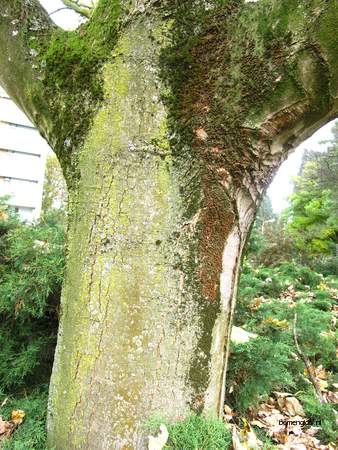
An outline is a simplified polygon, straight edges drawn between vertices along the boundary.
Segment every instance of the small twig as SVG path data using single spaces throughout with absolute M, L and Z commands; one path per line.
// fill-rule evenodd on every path
M 308 357 L 302 351 L 299 344 L 298 339 L 296 328 L 297 322 L 297 314 L 296 312 L 294 316 L 293 327 L 293 335 L 294 341 L 298 355 L 303 361 L 307 370 L 309 378 L 315 390 L 317 396 L 320 403 L 326 403 L 326 401 L 322 394 L 317 382 L 313 373 L 313 368 L 311 363 Z
M 8 401 L 8 397 L 6 397 L 2 402 L 0 406 L 0 408 L 6 405 L 7 401 Z
M 48 14 L 50 16 L 54 14 L 59 12 L 60 11 L 65 10 L 69 10 L 72 8 L 66 7 L 63 7 L 59 8 L 55 10 Z

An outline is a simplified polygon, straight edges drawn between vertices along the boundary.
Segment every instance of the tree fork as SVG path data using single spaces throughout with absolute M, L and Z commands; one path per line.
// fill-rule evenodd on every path
M 279 165 L 294 147 L 337 113 L 337 57 L 334 43 L 337 9 L 334 1 L 285 2 L 262 0 L 254 3 L 189 1 L 175 2 L 101 0 L 88 23 L 75 32 L 52 31 L 52 44 L 39 55 L 40 69 L 45 71 L 40 82 L 28 77 L 27 83 L 41 83 L 48 95 L 47 101 L 53 120 L 53 141 L 71 185 L 67 269 L 63 291 L 61 321 L 50 392 L 48 428 L 50 446 L 60 449 L 146 448 L 142 425 L 152 414 L 161 413 L 172 421 L 181 418 L 192 410 L 222 414 L 230 334 L 241 254 L 262 195 Z M 1 69 L 1 81 L 10 84 L 10 75 Z M 22 97 L 26 109 L 33 108 L 29 97 Z M 6 62 L 0 58 L 0 68 Z

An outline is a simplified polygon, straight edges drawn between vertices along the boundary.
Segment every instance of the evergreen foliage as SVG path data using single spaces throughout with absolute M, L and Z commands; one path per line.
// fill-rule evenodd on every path
M 294 182 L 295 188 L 290 200 L 291 204 L 287 212 L 288 220 L 288 229 L 298 248 L 314 254 L 331 254 L 335 252 L 335 246 L 338 242 L 338 199 L 337 182 L 338 158 L 338 123 L 336 123 L 333 129 L 334 136 L 326 152 L 306 152 L 304 156 L 302 165 L 299 176 L 295 178 Z
M 311 390 L 307 390 L 309 391 L 300 395 L 300 399 L 302 402 L 306 415 L 311 419 L 319 423 L 322 429 L 319 436 L 326 441 L 334 442 L 337 438 L 337 434 L 336 417 L 332 405 L 328 404 L 324 404 L 320 403 Z
M 233 346 L 232 351 L 228 376 L 228 385 L 233 387 L 232 403 L 236 411 L 242 414 L 246 412 L 249 407 L 254 408 L 274 390 L 288 389 L 294 384 L 292 375 L 288 369 L 290 356 L 292 349 L 289 345 L 279 342 L 274 343 L 271 339 L 264 337 L 260 337 L 251 340 L 247 343 Z M 269 367 L 267 371 L 267 364 Z
M 147 425 L 151 432 L 157 434 L 160 424 L 166 424 L 169 434 L 169 439 L 165 448 L 176 450 L 225 450 L 230 448 L 231 440 L 231 433 L 229 427 L 221 420 L 212 417 L 206 418 L 196 414 L 192 414 L 184 420 L 176 422 L 170 423 L 160 417 L 155 417 L 151 419 Z
M 1 208 L 2 218 L 0 222 L 1 233 L 0 238 L 0 313 L 1 317 L 0 330 L 0 370 L 1 388 L 4 392 L 12 394 L 22 389 L 31 390 L 33 386 L 47 381 L 50 373 L 56 339 L 58 316 L 57 312 L 63 275 L 64 259 L 63 249 L 64 235 L 63 228 L 59 225 L 50 223 L 47 221 L 30 225 L 22 224 L 12 211 L 2 201 Z
M 47 450 L 45 425 L 48 393 L 48 385 L 41 385 L 38 389 L 33 391 L 27 396 L 16 398 L 9 398 L 4 406 L 0 409 L 0 413 L 4 419 L 9 419 L 12 410 L 20 409 L 25 411 L 25 418 L 23 424 L 18 427 L 11 439 L 2 441 L 2 450 Z
M 331 277 L 327 277 L 295 262 L 284 262 L 274 267 L 254 266 L 245 260 L 239 286 L 238 305 L 235 317 L 235 324 L 259 335 L 246 343 L 232 346 L 227 386 L 228 390 L 227 401 L 239 414 L 245 414 L 257 407 L 259 403 L 266 401 L 273 391 L 286 391 L 298 396 L 303 404 L 307 417 L 321 422 L 320 438 L 325 442 L 334 441 L 337 436 L 337 430 L 333 404 L 321 404 L 316 397 L 313 387 L 306 374 L 306 369 L 303 359 L 298 355 L 294 340 L 294 319 L 296 312 L 298 318 L 296 328 L 299 345 L 303 354 L 310 362 L 313 367 L 323 367 L 327 374 L 328 389 L 335 381 L 334 375 L 337 371 L 336 350 L 335 345 L 337 336 L 332 323 L 332 314 L 337 296 L 337 280 Z

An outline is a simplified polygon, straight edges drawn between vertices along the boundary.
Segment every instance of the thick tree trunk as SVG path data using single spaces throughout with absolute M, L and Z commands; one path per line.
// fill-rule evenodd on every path
M 76 191 L 71 193 L 72 213 L 70 218 L 68 267 L 63 294 L 61 326 L 51 385 L 49 426 L 50 444 L 58 449 L 81 449 L 144 448 L 142 424 L 154 413 L 176 420 L 188 413 L 189 409 L 200 410 L 204 408 L 218 414 L 222 407 L 222 388 L 224 381 L 225 342 L 229 331 L 227 327 L 235 293 L 240 253 L 254 214 L 254 203 L 244 189 L 232 192 L 226 184 L 226 177 L 219 178 L 212 168 L 204 168 L 200 154 L 204 136 L 201 130 L 194 146 L 176 145 L 177 156 L 168 140 L 168 114 L 160 99 L 162 82 L 155 74 L 159 72 L 159 46 L 150 40 L 154 23 L 149 21 L 132 27 L 119 43 L 121 55 L 104 68 L 106 100 L 96 117 L 79 159 L 80 180 Z
M 222 415 L 227 358 L 241 254 L 260 199 L 275 171 L 294 146 L 337 113 L 337 69 L 333 41 L 337 8 L 334 1 L 285 2 L 263 0 L 256 2 L 187 0 L 183 2 L 150 0 L 101 0 L 89 23 L 71 35 L 53 28 L 44 12 L 37 13 L 44 25 L 35 37 L 30 12 L 39 10 L 37 0 L 5 0 L 6 12 L 0 16 L 0 44 L 9 49 L 3 58 L 0 52 L 0 80 L 37 123 L 39 113 L 45 118 L 40 128 L 52 144 L 64 168 L 70 190 L 70 211 L 66 278 L 63 291 L 59 337 L 51 383 L 48 422 L 49 446 L 58 450 L 146 449 L 143 424 L 156 413 L 174 421 L 193 411 Z M 19 77 L 28 66 L 26 84 L 18 94 L 11 70 Z M 8 66 L 7 55 L 18 46 L 18 60 Z M 17 40 L 16 22 L 25 24 Z M 36 77 L 34 89 L 26 89 Z

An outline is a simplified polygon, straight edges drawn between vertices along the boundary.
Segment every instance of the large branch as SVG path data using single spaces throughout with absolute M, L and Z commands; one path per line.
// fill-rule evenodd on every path
M 189 49 L 192 61 L 196 62 L 195 72 L 184 79 L 182 103 L 185 120 L 195 115 L 196 129 L 203 128 L 208 146 L 217 150 L 211 158 L 220 166 L 226 168 L 237 186 L 257 186 L 257 192 L 252 192 L 252 197 L 260 198 L 281 162 L 291 150 L 324 124 L 338 115 L 338 55 L 335 39 L 338 16 L 338 3 L 334 0 L 313 0 L 298 2 L 290 0 L 259 0 L 251 3 L 231 1 L 225 3 L 218 12 L 217 8 L 206 16 L 204 31 L 198 22 L 195 26 L 202 30 L 199 41 L 194 37 L 193 47 Z M 179 40 L 181 35 L 188 40 L 193 28 L 188 21 L 175 31 Z M 183 38 L 177 45 L 177 54 L 184 43 Z M 229 152 L 228 148 L 235 147 L 237 151 Z M 178 64 L 174 64 L 173 71 L 177 71 Z M 194 101 L 191 106 L 191 91 Z
M 43 74 L 43 68 L 38 59 L 38 45 L 42 40 L 47 41 L 55 27 L 47 13 L 42 7 L 37 0 L 2 0 L 0 14 L 0 83 L 19 107 L 35 125 L 43 136 L 52 144 L 53 140 L 53 125 L 41 81 Z
M 257 99 L 249 109 L 245 124 L 259 135 L 256 150 L 259 150 L 259 160 L 262 172 L 268 174 L 268 182 L 281 162 L 293 149 L 327 122 L 338 116 L 338 52 L 335 39 L 338 16 L 338 3 L 334 0 L 328 0 L 300 2 L 295 9 L 293 1 L 260 0 L 247 6 L 247 15 L 243 14 L 242 21 L 242 32 L 246 31 L 255 45 L 250 58 L 260 60 L 265 72 L 255 63 L 248 73 L 252 83 L 257 83 L 258 89 L 255 94 Z

